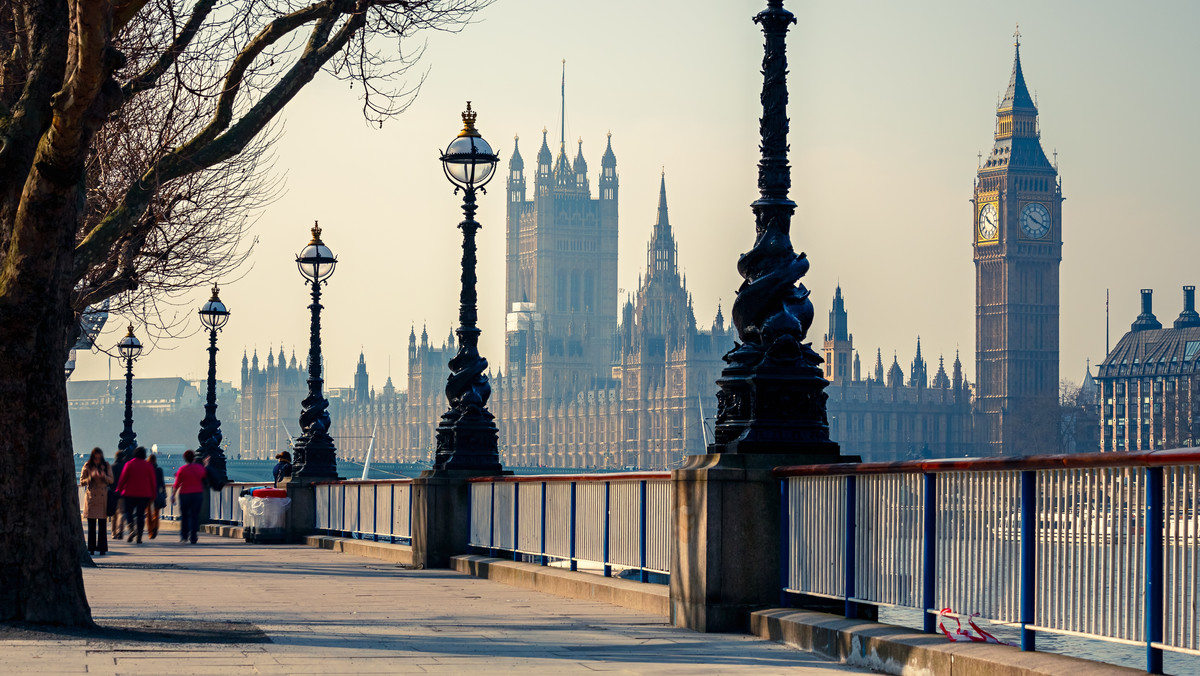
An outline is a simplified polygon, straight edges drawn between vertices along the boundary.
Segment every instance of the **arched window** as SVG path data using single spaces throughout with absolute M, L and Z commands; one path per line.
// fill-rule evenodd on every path
M 577 270 L 572 272 L 571 277 L 571 299 L 570 306 L 572 311 L 578 311 L 582 309 L 581 296 L 581 291 L 580 275 Z
M 568 300 L 568 276 L 566 271 L 559 271 L 557 277 L 557 294 L 556 307 L 559 312 L 566 311 Z

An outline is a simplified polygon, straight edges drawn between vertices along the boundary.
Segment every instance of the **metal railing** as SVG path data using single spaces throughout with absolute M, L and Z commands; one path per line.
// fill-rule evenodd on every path
M 242 516 L 240 504 L 238 500 L 243 489 L 261 487 L 271 485 L 261 482 L 227 483 L 220 491 L 211 491 L 210 496 L 208 520 L 212 522 L 234 525 L 242 525 Z M 178 501 L 172 505 L 170 498 L 172 484 L 168 482 L 166 488 L 168 499 L 166 506 L 159 511 L 159 518 L 163 520 L 176 521 L 180 519 Z M 85 488 L 79 487 L 79 493 L 80 505 L 85 503 Z
M 592 568 L 610 577 L 614 568 L 634 571 L 641 581 L 650 581 L 652 573 L 669 574 L 671 502 L 671 475 L 668 471 L 619 474 L 482 477 L 470 480 L 470 517 L 469 544 L 494 556 L 504 553 L 516 560 L 533 560 L 545 565 L 560 561 L 573 570 Z
M 389 480 L 325 482 L 315 484 L 315 529 L 325 534 L 361 539 L 384 540 L 394 543 L 411 543 L 412 479 Z
M 243 490 L 269 486 L 273 484 L 260 482 L 231 482 L 222 487 L 219 491 L 209 491 L 209 522 L 230 525 L 242 525 L 243 521 L 242 509 L 239 499 Z M 178 509 L 178 504 L 172 506 L 168 499 L 168 507 L 174 510 L 173 515 Z M 168 486 L 168 497 L 171 490 Z
M 780 577 L 785 594 L 842 599 L 848 616 L 856 615 L 856 603 L 924 610 L 924 630 L 934 632 L 938 613 L 946 609 L 1021 628 L 1021 648 L 1033 651 L 1039 631 L 1145 646 L 1148 672 L 1162 673 L 1163 650 L 1200 655 L 1200 595 L 1200 450 L 1182 450 L 997 459 L 820 465 L 777 468 L 774 473 L 782 479 L 784 558 Z

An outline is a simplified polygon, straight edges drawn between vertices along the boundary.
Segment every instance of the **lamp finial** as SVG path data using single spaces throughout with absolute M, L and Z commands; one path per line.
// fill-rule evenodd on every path
M 471 101 L 467 101 L 466 106 L 466 110 L 462 112 L 462 119 L 464 123 L 464 127 L 458 136 L 462 137 L 466 136 L 479 137 L 480 135 L 475 127 L 475 122 L 477 117 L 477 113 L 471 109 Z

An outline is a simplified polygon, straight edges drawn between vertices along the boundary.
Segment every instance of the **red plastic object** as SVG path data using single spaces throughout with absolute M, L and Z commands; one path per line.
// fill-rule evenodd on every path
M 288 497 L 286 489 L 270 488 L 259 488 L 253 490 L 252 495 L 253 497 L 264 498 L 284 498 Z

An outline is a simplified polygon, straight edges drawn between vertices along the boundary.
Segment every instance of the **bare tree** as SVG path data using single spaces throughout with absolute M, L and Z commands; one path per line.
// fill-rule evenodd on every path
M 402 111 L 416 90 L 403 79 L 422 51 L 408 45 L 425 30 L 459 30 L 486 0 L 0 0 L 0 315 L 0 399 L 6 408 L 0 427 L 0 619 L 84 625 L 91 622 L 80 566 L 83 554 L 62 368 L 79 308 L 107 297 L 131 304 L 155 302 L 204 279 L 213 262 L 237 260 L 247 217 L 273 193 L 267 173 L 272 126 L 285 106 L 321 71 L 353 82 L 368 121 L 379 122 Z

